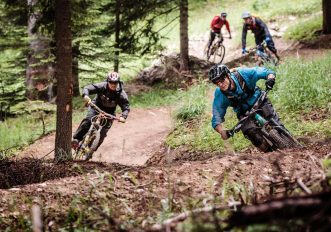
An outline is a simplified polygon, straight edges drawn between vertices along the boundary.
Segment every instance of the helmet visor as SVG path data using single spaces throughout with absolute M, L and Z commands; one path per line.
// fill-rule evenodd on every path
M 118 83 L 119 82 L 118 78 L 117 80 L 108 79 L 107 82 L 110 83 Z

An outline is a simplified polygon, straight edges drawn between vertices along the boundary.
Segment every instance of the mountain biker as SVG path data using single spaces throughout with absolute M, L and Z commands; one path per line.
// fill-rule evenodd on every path
M 267 26 L 266 25 L 260 18 L 252 16 L 249 12 L 243 12 L 242 17 L 244 21 L 242 32 L 242 54 L 246 54 L 246 42 L 247 30 L 251 30 L 254 35 L 256 45 L 260 45 L 264 40 L 266 42 L 267 46 L 270 50 L 277 58 L 279 61 L 279 57 L 270 33 Z M 258 49 L 259 51 L 264 52 L 263 47 L 259 46 Z
M 221 40 L 220 43 L 224 42 L 223 41 L 223 38 L 221 32 L 221 28 L 225 25 L 227 30 L 229 34 L 229 38 L 231 39 L 231 33 L 229 23 L 226 19 L 227 15 L 227 13 L 226 12 L 222 12 L 220 15 L 214 16 L 210 25 L 211 29 L 210 34 L 210 38 L 208 44 L 208 49 L 207 54 L 216 36 L 217 35 L 221 36 Z
M 109 72 L 106 77 L 106 81 L 100 83 L 92 84 L 88 85 L 84 87 L 82 95 L 88 106 L 92 102 L 97 105 L 100 109 L 109 114 L 114 114 L 116 109 L 117 105 L 119 105 L 122 111 L 122 113 L 118 120 L 121 122 L 125 122 L 130 110 L 129 102 L 128 97 L 126 93 L 123 88 L 123 83 L 120 79 L 119 73 L 115 72 Z M 89 107 L 86 117 L 82 121 L 75 133 L 73 137 L 72 144 L 73 149 L 77 148 L 80 142 L 88 131 L 91 125 L 91 118 L 98 114 L 92 107 Z M 102 128 L 101 132 L 100 141 L 98 147 L 100 146 L 106 136 L 108 131 L 112 125 L 112 121 L 107 119 L 107 124 Z M 92 101 L 89 96 L 91 94 L 96 94 L 95 98 Z
M 214 83 L 217 87 L 215 91 L 212 110 L 213 115 L 212 118 L 212 127 L 220 134 L 222 139 L 224 140 L 228 139 L 230 135 L 228 130 L 224 129 L 222 124 L 225 120 L 224 117 L 229 106 L 233 107 L 238 119 L 241 119 L 244 115 L 246 111 L 250 110 L 261 94 L 261 90 L 256 86 L 256 82 L 261 79 L 265 79 L 266 89 L 271 90 L 275 83 L 275 78 L 276 74 L 271 70 L 263 67 L 245 68 L 240 68 L 230 71 L 226 65 L 216 64 L 209 71 L 209 80 Z M 248 138 L 256 147 L 265 152 L 269 151 L 269 147 L 252 119 L 247 119 L 241 129 L 246 138 Z M 274 109 L 270 101 L 266 98 L 259 107 L 261 110 L 261 116 L 269 120 L 272 118 L 282 125 L 279 118 Z

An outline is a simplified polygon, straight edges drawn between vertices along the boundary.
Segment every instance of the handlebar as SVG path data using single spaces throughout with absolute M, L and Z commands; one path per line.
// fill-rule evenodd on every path
M 259 47 L 261 47 L 265 49 L 267 46 L 267 44 L 265 40 L 263 40 L 263 42 L 257 45 L 256 46 L 249 49 L 248 49 L 244 55 L 249 55 L 249 54 L 257 51 Z
M 100 114 L 101 114 L 105 117 L 111 120 L 114 120 L 119 121 L 121 120 L 117 117 L 113 115 L 107 113 L 102 110 L 96 105 L 92 102 L 91 101 L 88 105 L 90 106 Z

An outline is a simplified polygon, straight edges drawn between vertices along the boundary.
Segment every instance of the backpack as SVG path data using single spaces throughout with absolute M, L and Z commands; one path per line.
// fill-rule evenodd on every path
M 243 92 L 248 94 L 248 99 L 255 93 L 255 89 L 253 89 L 249 88 L 244 79 L 238 71 L 233 71 L 232 73 L 235 75 L 241 88 L 243 91 Z M 228 98 L 231 103 L 231 105 L 232 107 L 237 108 L 240 106 L 240 99 L 231 95 L 227 92 L 221 92 Z M 241 108 L 240 111 L 242 110 Z

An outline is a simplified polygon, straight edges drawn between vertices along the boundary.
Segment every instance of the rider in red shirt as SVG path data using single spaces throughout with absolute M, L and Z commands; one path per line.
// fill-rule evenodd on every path
M 215 16 L 212 21 L 210 26 L 211 28 L 210 37 L 208 45 L 208 52 L 214 40 L 216 35 L 220 35 L 221 37 L 221 42 L 223 42 L 223 38 L 221 32 L 221 28 L 225 25 L 227 30 L 229 34 L 229 38 L 231 39 L 231 33 L 229 23 L 226 19 L 228 13 L 222 12 L 220 16 Z

